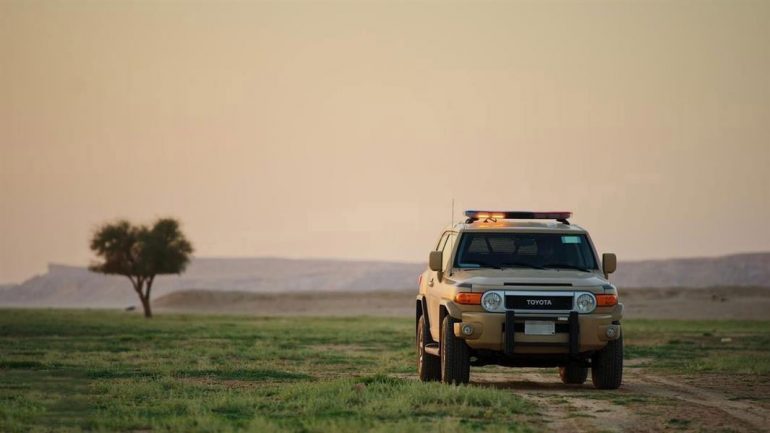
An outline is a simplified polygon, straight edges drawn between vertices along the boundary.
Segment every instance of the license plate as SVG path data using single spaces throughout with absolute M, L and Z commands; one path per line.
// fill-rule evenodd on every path
M 525 321 L 525 335 L 555 335 L 555 322 L 551 321 Z

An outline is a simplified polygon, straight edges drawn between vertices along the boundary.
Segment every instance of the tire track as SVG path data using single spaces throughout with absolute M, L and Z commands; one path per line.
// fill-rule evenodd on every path
M 675 399 L 697 405 L 716 409 L 731 417 L 747 423 L 757 430 L 766 432 L 770 431 L 770 415 L 767 410 L 745 401 L 732 400 L 726 395 L 687 384 L 663 377 L 640 372 L 632 375 L 632 382 L 627 385 L 628 389 L 646 394 Z
M 474 383 L 481 386 L 486 386 L 510 390 L 534 403 L 540 410 L 548 430 L 555 432 L 625 432 L 640 421 L 638 416 L 627 408 L 608 399 L 591 398 L 587 393 L 592 392 L 592 388 L 586 385 L 566 385 L 561 382 L 556 369 L 501 369 L 501 372 L 475 374 L 472 378 Z
M 545 424 L 549 431 L 600 432 L 654 432 L 671 429 L 669 423 L 673 420 L 692 420 L 706 430 L 719 429 L 727 425 L 733 432 L 770 432 L 770 411 L 746 401 L 734 401 L 726 394 L 703 389 L 677 380 L 673 377 L 654 375 L 635 368 L 626 368 L 622 387 L 615 391 L 597 391 L 590 384 L 590 377 L 587 385 L 566 385 L 561 382 L 555 369 L 512 369 L 496 368 L 491 371 L 481 372 L 472 374 L 472 382 L 478 385 L 510 390 L 534 403 L 541 411 Z

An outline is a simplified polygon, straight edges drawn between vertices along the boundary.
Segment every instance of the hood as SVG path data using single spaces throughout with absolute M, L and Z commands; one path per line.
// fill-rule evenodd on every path
M 598 288 L 609 283 L 598 271 L 589 273 L 575 270 L 555 269 L 542 270 L 528 269 L 507 269 L 503 270 L 491 269 L 482 269 L 470 271 L 457 271 L 447 278 L 453 280 L 456 284 L 471 288 L 472 291 L 494 288 L 504 288 L 515 291 L 517 287 L 524 287 L 528 284 L 540 287 L 551 285 L 558 289 L 565 290 L 569 287 L 578 288 Z

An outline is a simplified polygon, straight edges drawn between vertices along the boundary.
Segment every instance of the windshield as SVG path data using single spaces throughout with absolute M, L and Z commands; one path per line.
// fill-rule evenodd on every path
M 560 233 L 537 233 L 465 232 L 461 238 L 454 264 L 456 268 L 518 268 L 516 267 L 543 269 L 574 269 L 588 271 L 597 269 L 596 261 L 586 236 Z

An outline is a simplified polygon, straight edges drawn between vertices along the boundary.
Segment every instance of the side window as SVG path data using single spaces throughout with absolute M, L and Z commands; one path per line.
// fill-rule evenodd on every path
M 453 233 L 449 235 L 443 251 L 443 268 L 447 271 L 450 267 L 450 262 L 449 262 L 457 236 L 457 235 Z

